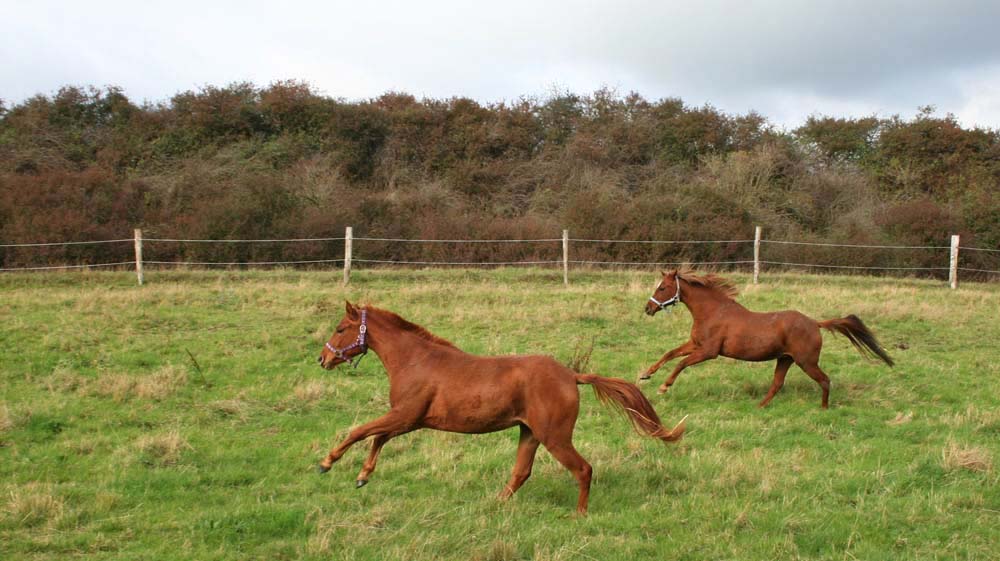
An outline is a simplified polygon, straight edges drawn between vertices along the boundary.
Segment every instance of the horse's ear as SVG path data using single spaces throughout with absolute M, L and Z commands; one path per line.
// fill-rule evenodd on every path
M 352 319 L 356 319 L 359 315 L 356 307 L 352 304 L 349 301 L 345 300 L 345 308 L 347 316 Z

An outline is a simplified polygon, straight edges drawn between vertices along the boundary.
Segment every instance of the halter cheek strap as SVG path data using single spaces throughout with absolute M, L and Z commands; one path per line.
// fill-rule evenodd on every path
M 681 297 L 680 288 L 679 278 L 675 277 L 676 292 L 674 296 L 669 299 L 662 302 L 657 300 L 653 295 L 648 299 L 652 302 L 657 305 L 658 308 L 662 310 L 670 306 L 672 306 L 681 301 Z
M 362 357 L 368 352 L 368 346 L 366 341 L 367 325 L 367 314 L 366 309 L 361 309 L 361 324 L 359 330 L 359 334 L 354 343 L 342 348 L 337 348 L 333 346 L 328 342 L 324 346 L 338 358 L 352 365 L 355 369 L 360 362 Z M 348 357 L 345 353 L 356 348 L 361 348 L 360 352 L 352 357 Z

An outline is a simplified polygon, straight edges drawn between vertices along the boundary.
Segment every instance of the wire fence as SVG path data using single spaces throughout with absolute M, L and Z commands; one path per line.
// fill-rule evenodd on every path
M 970 279 L 996 280 L 1000 274 L 1000 249 L 960 246 L 958 236 L 952 236 L 950 245 L 900 245 L 862 244 L 766 239 L 757 227 L 754 239 L 700 240 L 638 240 L 571 238 L 565 229 L 562 238 L 487 239 L 431 239 L 364 236 L 354 237 L 349 226 L 343 236 L 317 238 L 217 239 L 143 238 L 139 229 L 132 238 L 102 240 L 0 244 L 0 272 L 135 268 L 142 283 L 143 267 L 225 267 L 229 268 L 342 266 L 347 283 L 352 265 L 380 266 L 458 267 L 561 266 L 568 284 L 570 267 L 669 267 L 687 264 L 697 267 L 753 268 L 755 283 L 762 268 L 883 272 L 901 272 L 920 276 L 947 277 L 954 287 L 960 270 Z

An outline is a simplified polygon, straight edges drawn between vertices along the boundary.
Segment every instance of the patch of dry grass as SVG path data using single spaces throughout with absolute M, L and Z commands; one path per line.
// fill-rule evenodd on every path
M 70 366 L 60 363 L 55 366 L 49 376 L 44 377 L 43 383 L 50 393 L 62 392 L 75 392 L 86 385 L 87 379 Z
M 188 383 L 186 369 L 172 365 L 165 365 L 151 374 L 144 376 L 135 376 L 118 373 L 105 373 L 100 375 L 97 380 L 87 386 L 87 393 L 101 397 L 110 398 L 117 402 L 123 402 L 133 398 L 161 401 Z
M 979 447 L 965 446 L 954 441 L 949 441 L 942 451 L 942 467 L 949 471 L 953 471 L 961 469 L 977 472 L 988 472 L 992 470 L 992 460 L 987 450 Z
M 5 517 L 19 525 L 31 527 L 44 525 L 50 527 L 55 525 L 63 518 L 65 511 L 64 500 L 54 493 L 51 486 L 33 482 L 25 485 L 13 487 L 9 492 L 4 510 Z
M 964 410 L 940 417 L 942 421 L 951 428 L 967 427 L 976 430 L 988 429 L 1000 431 L 1000 411 L 989 409 L 984 409 L 973 404 L 969 404 Z
M 138 379 L 135 388 L 135 393 L 138 398 L 145 399 L 160 400 L 166 398 L 188 382 L 187 371 L 183 368 L 172 365 L 165 365 L 149 376 Z
M 219 400 L 210 402 L 206 406 L 209 410 L 221 417 L 234 418 L 245 421 L 248 415 L 250 404 L 243 400 L 238 398 L 233 399 Z
M 495 539 L 482 554 L 472 556 L 473 561 L 513 561 L 520 558 L 516 545 L 509 541 L 501 539 Z
M 892 426 L 896 426 L 908 423 L 912 421 L 913 417 L 913 411 L 906 412 L 908 413 L 897 412 L 896 416 L 891 420 L 885 422 L 886 425 Z
M 376 507 L 371 509 L 356 513 L 350 517 L 342 517 L 325 515 L 321 510 L 317 509 L 306 517 L 307 521 L 315 520 L 316 529 L 306 542 L 306 552 L 313 555 L 324 555 L 336 552 L 339 545 L 338 536 L 346 532 L 352 537 L 352 544 L 357 545 L 362 544 L 370 539 L 372 532 L 378 532 L 387 529 L 388 517 L 383 508 Z
M 296 385 L 293 391 L 294 396 L 299 402 L 307 404 L 313 404 L 324 398 L 330 391 L 329 384 L 321 380 L 313 379 Z
M 161 467 L 175 466 L 180 460 L 183 451 L 193 449 L 185 438 L 176 429 L 163 434 L 142 436 L 133 445 L 139 456 L 139 461 L 147 465 Z
M 0 433 L 2 433 L 11 430 L 15 425 L 14 419 L 7 404 L 3 403 L 0 407 Z
M 125 401 L 133 395 L 136 382 L 135 378 L 126 374 L 114 373 L 106 373 L 99 376 L 88 388 L 87 393 L 100 397 L 109 398 L 119 403 Z

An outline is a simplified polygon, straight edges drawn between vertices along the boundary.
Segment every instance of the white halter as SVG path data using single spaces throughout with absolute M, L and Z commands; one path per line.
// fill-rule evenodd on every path
M 675 275 L 676 294 L 669 299 L 662 302 L 657 300 L 654 296 L 650 296 L 649 300 L 655 304 L 661 310 L 673 305 L 681 301 L 680 285 L 680 281 L 679 277 Z

